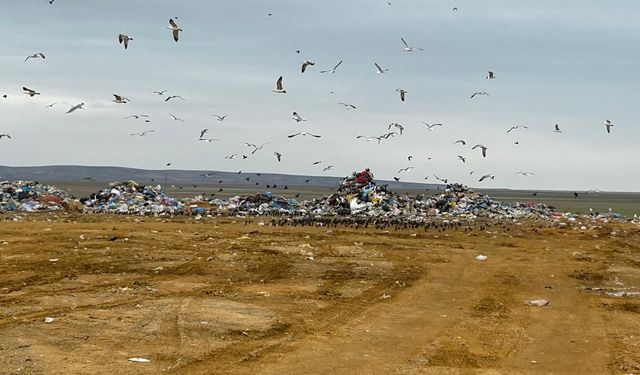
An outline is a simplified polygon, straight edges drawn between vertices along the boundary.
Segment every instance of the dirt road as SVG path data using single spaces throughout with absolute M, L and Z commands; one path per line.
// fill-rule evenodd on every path
M 640 251 L 640 227 L 629 225 L 586 225 L 586 229 L 542 227 L 538 224 L 478 224 L 451 229 L 429 229 L 290 227 L 263 226 L 260 219 L 210 219 L 198 221 L 188 218 L 164 219 L 126 217 L 33 215 L 14 222 L 9 216 L 0 216 L 0 270 L 0 373 L 15 374 L 377 374 L 640 374 Z M 523 301 L 543 297 L 551 302 L 545 307 L 526 306 Z M 148 363 L 130 362 L 134 357 L 149 359 Z M 481 254 L 488 257 L 483 261 L 474 258 Z

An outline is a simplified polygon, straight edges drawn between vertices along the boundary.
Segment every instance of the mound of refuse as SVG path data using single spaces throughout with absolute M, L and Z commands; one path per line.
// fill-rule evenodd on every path
M 43 211 L 54 211 L 66 209 L 71 210 L 82 210 L 81 206 L 78 206 L 78 201 L 70 194 L 53 186 L 42 184 L 36 181 L 0 181 L 0 212 L 7 211 L 24 211 L 28 212 Z
M 134 181 L 129 181 L 125 182 L 113 182 L 109 184 L 107 188 L 93 194 L 87 199 L 80 200 L 89 211 L 99 213 L 128 214 L 152 215 L 155 214 L 182 214 L 185 210 L 185 205 L 179 200 L 174 198 L 170 198 L 162 189 L 160 185 L 154 186 L 142 186 Z

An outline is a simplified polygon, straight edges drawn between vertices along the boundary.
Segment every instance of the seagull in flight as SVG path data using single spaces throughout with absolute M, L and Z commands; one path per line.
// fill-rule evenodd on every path
M 316 165 L 322 163 L 322 161 L 316 161 L 312 163 L 312 165 Z
M 421 48 L 410 46 L 401 36 L 401 40 L 404 45 L 404 51 L 409 52 L 411 52 L 415 49 L 422 51 L 424 50 Z
M 563 132 L 560 129 L 560 128 L 558 124 L 555 124 L 554 131 L 554 132 L 559 133 Z
M 520 172 L 515 172 L 515 174 L 519 174 L 524 176 L 535 175 L 535 173 L 531 172 L 526 172 L 518 171 Z
M 126 119 L 133 118 L 138 119 L 142 117 L 146 118 L 150 117 L 148 115 L 144 114 L 136 114 L 132 115 L 124 118 Z
M 301 73 L 304 73 L 307 67 L 311 65 L 312 66 L 316 64 L 312 61 L 306 60 L 302 63 L 301 69 Z
M 286 93 L 286 90 L 284 90 L 282 82 L 283 78 L 283 76 L 280 76 L 276 83 L 276 89 L 271 91 L 278 93 L 282 93 L 282 94 Z
M 144 136 L 148 133 L 154 132 L 156 130 L 149 130 L 145 131 L 136 133 L 130 133 L 131 136 Z
M 466 145 L 466 141 L 461 139 L 456 141 L 453 144 L 461 143 L 463 146 Z
M 486 174 L 488 175 L 484 175 L 477 181 L 481 182 L 488 178 L 492 179 L 493 181 L 495 178 L 495 176 L 490 174 Z
M 222 115 L 213 114 L 212 116 L 216 117 L 218 121 L 224 121 L 226 117 L 230 116 L 228 115 L 224 115 L 220 116 Z
M 331 165 L 328 165 L 327 167 L 323 168 L 322 172 L 324 172 L 330 170 L 335 166 Z
M 23 86 L 23 90 L 25 94 L 30 95 L 28 96 L 32 97 L 36 95 L 40 95 L 42 94 L 36 91 Z
M 331 72 L 332 74 L 336 72 L 337 68 L 342 64 L 343 60 L 339 60 L 341 61 L 333 67 L 334 68 L 328 70 L 324 70 L 320 71 L 320 73 L 324 73 Z
M 363 135 L 359 135 L 355 138 L 358 139 L 363 138 L 368 142 L 373 140 L 377 140 L 377 143 L 380 144 L 382 138 L 381 136 L 375 137 L 367 137 Z
M 10 139 L 12 139 L 12 137 L 8 134 L 0 134 L 0 140 L 4 137 Z
M 488 73 L 486 77 L 486 79 L 491 80 L 491 79 L 495 79 L 495 77 L 494 72 L 490 71 L 488 71 Z
M 297 136 L 299 135 L 306 136 L 308 135 L 316 138 L 320 138 L 322 136 L 304 132 L 298 132 L 300 133 L 291 134 L 293 135 L 288 135 L 288 138 L 292 138 Z
M 293 116 L 292 118 L 297 122 L 306 121 L 306 119 L 302 117 L 296 112 L 294 111 L 292 115 Z
M 424 124 L 430 132 L 434 127 L 438 126 L 442 126 L 444 124 L 439 123 L 429 124 L 425 122 L 422 122 L 422 124 Z
M 466 158 L 460 155 L 457 155 L 458 159 L 462 161 L 464 163 L 466 162 Z
M 488 95 L 486 96 L 490 95 L 488 93 L 483 91 L 484 92 L 475 92 L 471 95 L 470 99 L 471 97 L 472 99 L 476 96 L 481 95 Z
M 171 30 L 172 30 L 173 37 L 176 43 L 177 41 L 178 43 L 179 36 L 179 32 L 184 30 L 180 29 L 173 19 L 169 19 L 169 22 L 170 26 L 166 27 Z
M 604 125 L 606 126 L 607 133 L 610 133 L 611 131 L 611 127 L 615 126 L 614 125 L 611 121 L 607 119 L 607 120 L 604 121 L 603 124 Z
M 382 74 L 388 71 L 390 69 L 386 68 L 388 69 L 382 69 L 375 61 L 374 64 L 375 65 L 377 69 L 377 73 L 380 74 Z
M 405 102 L 405 94 L 408 93 L 406 90 L 402 89 L 396 89 L 396 92 L 399 92 L 400 94 L 401 101 Z
M 197 140 L 210 143 L 211 142 L 216 141 L 220 141 L 220 139 L 214 138 L 200 138 Z
M 348 110 L 352 109 L 356 109 L 356 105 L 355 107 L 354 105 L 341 102 L 337 103 L 341 105 L 345 107 L 344 108 Z
M 71 107 L 66 113 L 67 114 L 74 112 L 76 110 L 80 109 L 84 109 L 85 102 L 81 103 Z
M 506 133 L 508 133 L 512 131 L 513 130 L 515 130 L 521 128 L 528 129 L 528 127 L 523 125 L 515 125 L 517 126 L 512 126 L 512 127 L 508 129 Z
M 44 107 L 46 108 L 51 108 L 58 103 L 55 102 L 50 104 L 46 106 Z
M 259 151 L 263 149 L 264 147 L 265 146 L 271 143 L 272 142 L 267 142 L 260 145 L 261 146 L 253 145 L 254 149 L 251 154 L 254 154 Z M 248 143 L 247 145 L 249 145 Z
M 439 176 L 433 175 L 434 177 L 435 178 L 440 181 L 446 184 L 448 183 L 448 179 L 444 179 L 437 177 Z
M 169 90 L 163 90 L 161 91 L 154 91 L 152 92 L 158 95 L 163 95 Z
M 234 159 L 239 155 L 236 153 L 234 154 L 232 154 L 224 157 L 224 159 L 230 159 L 228 160 Z
M 135 40 L 127 35 L 119 33 L 121 34 L 118 35 L 119 43 L 122 44 L 123 44 L 125 49 L 127 49 L 129 41 Z
M 121 104 L 124 104 L 130 101 L 131 100 L 121 95 L 115 94 L 113 94 L 114 98 L 113 102 Z
M 203 136 L 210 130 L 207 128 L 203 129 L 202 129 L 200 133 L 199 139 L 203 139 Z
M 402 172 L 408 172 L 415 168 L 413 166 L 409 166 L 398 170 L 397 172 L 398 174 Z
M 165 102 L 166 102 L 172 99 L 179 98 L 183 100 L 184 101 L 185 99 L 179 95 L 170 95 L 172 96 L 168 96 L 165 100 Z
M 45 55 L 41 52 L 39 52 L 27 56 L 24 62 L 26 62 L 30 59 L 35 58 L 40 58 L 45 59 Z
M 183 119 L 176 116 L 170 113 L 169 114 L 173 120 L 177 121 L 181 121 L 184 122 L 184 120 Z
M 483 157 L 486 157 L 486 153 L 487 147 L 483 145 L 479 144 L 478 144 L 473 147 L 472 146 L 472 150 L 477 148 L 481 148 L 482 153 Z
M 282 154 L 278 152 L 274 152 L 274 154 L 277 158 L 278 162 L 282 161 L 281 160 Z

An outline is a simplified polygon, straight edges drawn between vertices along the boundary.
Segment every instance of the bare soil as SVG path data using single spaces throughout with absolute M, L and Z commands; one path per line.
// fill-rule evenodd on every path
M 640 297 L 633 293 L 640 285 L 640 226 L 608 224 L 582 230 L 531 223 L 470 224 L 454 229 L 433 228 L 423 229 L 270 226 L 270 219 L 174 218 L 170 219 L 89 215 L 77 217 L 47 214 L 22 216 L 18 222 L 10 215 L 0 216 L 0 373 L 5 374 L 561 374 L 640 374 Z M 527 306 L 523 301 L 540 298 L 551 301 L 546 307 Z M 133 357 L 149 359 L 148 363 L 130 362 Z M 474 259 L 479 253 L 489 258 L 484 261 Z

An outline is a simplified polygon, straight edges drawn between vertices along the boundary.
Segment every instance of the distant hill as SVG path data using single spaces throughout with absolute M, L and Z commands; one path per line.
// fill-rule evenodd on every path
M 242 185 L 255 185 L 253 181 L 247 182 L 244 178 L 256 176 L 255 172 L 244 173 L 203 170 L 151 170 L 109 166 L 86 166 L 65 165 L 61 166 L 40 166 L 18 167 L 0 166 L 0 180 L 35 180 L 45 183 L 62 182 L 66 183 L 91 181 L 95 183 L 103 183 L 133 180 L 141 184 L 182 185 L 199 185 L 216 184 L 219 180 L 223 180 L 225 184 Z M 302 186 L 310 188 L 332 188 L 337 186 L 343 177 L 276 174 L 270 173 L 261 173 L 260 179 L 271 184 L 294 186 Z M 388 184 L 391 189 L 403 190 L 434 189 L 443 185 L 376 180 L 377 184 Z M 310 182 L 304 182 L 310 178 Z

